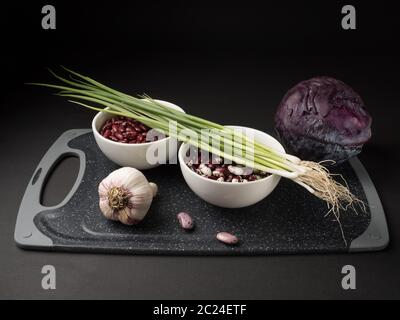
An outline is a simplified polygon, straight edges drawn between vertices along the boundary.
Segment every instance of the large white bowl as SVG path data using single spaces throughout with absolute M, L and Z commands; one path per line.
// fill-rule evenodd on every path
M 269 195 L 274 189 L 280 181 L 280 176 L 274 174 L 262 179 L 245 183 L 241 183 L 221 182 L 203 177 L 190 169 L 185 162 L 185 156 L 189 146 L 187 143 L 183 143 L 179 150 L 178 156 L 182 173 L 186 182 L 195 194 L 207 202 L 220 207 L 231 208 L 239 208 L 252 205 L 260 201 Z M 286 152 L 283 147 L 274 137 L 255 129 L 237 126 L 230 126 L 230 127 L 244 130 L 247 134 L 253 131 L 255 140 L 282 152 Z
M 153 168 L 161 164 L 158 163 L 154 164 L 148 162 L 146 154 L 150 146 L 156 146 L 162 148 L 166 148 L 166 155 L 176 155 L 179 144 L 170 143 L 171 138 L 169 137 L 157 141 L 138 144 L 131 144 L 116 142 L 103 137 L 99 132 L 101 128 L 106 121 L 115 116 L 105 112 L 99 112 L 94 118 L 92 122 L 92 128 L 95 139 L 100 149 L 106 156 L 108 158 L 115 163 L 121 166 L 127 166 L 136 168 L 141 170 Z M 184 112 L 180 107 L 172 103 L 160 100 L 155 100 L 164 105 L 175 109 Z

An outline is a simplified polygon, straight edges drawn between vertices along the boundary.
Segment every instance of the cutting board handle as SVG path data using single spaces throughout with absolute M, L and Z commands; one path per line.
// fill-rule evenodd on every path
M 33 217 L 40 212 L 47 210 L 56 209 L 66 205 L 78 188 L 84 175 L 86 164 L 86 157 L 84 152 L 80 150 L 70 148 L 68 143 L 75 138 L 91 131 L 87 129 L 77 130 L 68 130 L 56 140 L 41 160 L 34 173 L 28 185 L 22 200 L 19 210 L 14 237 L 16 242 L 19 246 L 23 247 L 25 242 L 29 239 L 29 243 L 35 242 L 39 246 L 46 244 L 51 244 L 52 241 L 41 233 L 36 227 L 33 222 Z M 55 206 L 49 207 L 41 205 L 41 195 L 48 176 L 56 165 L 67 156 L 73 156 L 78 157 L 80 165 L 76 181 L 68 194 L 62 202 Z

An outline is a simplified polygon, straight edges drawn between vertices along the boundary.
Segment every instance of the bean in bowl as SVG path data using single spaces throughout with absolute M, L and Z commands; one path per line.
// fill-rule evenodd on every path
M 222 182 L 240 183 L 244 183 L 259 180 L 265 178 L 270 175 L 269 173 L 250 168 L 230 161 L 225 161 L 225 159 L 211 153 L 207 158 L 207 152 L 203 152 L 203 157 L 201 151 L 191 147 L 186 154 L 185 163 L 194 172 L 206 178 Z
M 117 116 L 110 119 L 106 121 L 100 130 L 100 134 L 105 138 L 116 142 L 132 144 L 143 143 L 148 142 L 146 139 L 147 135 L 150 130 L 150 128 L 145 125 L 134 119 L 121 116 Z M 155 136 L 153 140 L 157 140 L 157 136 Z

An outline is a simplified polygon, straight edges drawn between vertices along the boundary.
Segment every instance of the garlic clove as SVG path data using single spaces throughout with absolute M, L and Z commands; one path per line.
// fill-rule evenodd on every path
M 127 225 L 134 225 L 140 222 L 140 220 L 134 219 L 130 217 L 131 213 L 129 209 L 127 207 L 119 212 L 119 216 L 118 217 L 120 221 L 121 222 Z
M 158 191 L 158 186 L 154 183 L 150 182 L 149 185 L 152 191 L 153 197 L 155 197 L 157 195 Z

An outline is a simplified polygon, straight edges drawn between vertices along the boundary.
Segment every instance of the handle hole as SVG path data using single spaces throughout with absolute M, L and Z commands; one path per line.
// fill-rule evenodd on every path
M 62 202 L 68 194 L 72 188 L 77 178 L 79 172 L 79 168 L 80 162 L 78 156 L 68 155 L 61 158 L 47 175 L 41 194 L 40 201 L 41 205 L 48 207 L 55 206 Z

